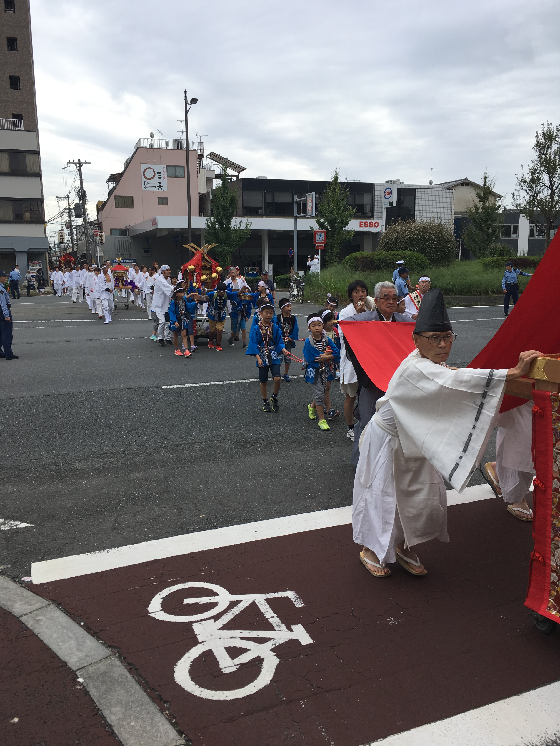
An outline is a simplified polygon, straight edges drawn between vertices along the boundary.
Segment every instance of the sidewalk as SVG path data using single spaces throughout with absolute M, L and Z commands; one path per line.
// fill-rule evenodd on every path
M 109 646 L 101 653 L 116 661 L 111 651 L 117 651 L 144 687 L 145 711 L 161 714 L 162 703 L 175 728 L 196 746 L 360 746 L 384 739 L 392 746 L 457 746 L 514 746 L 551 743 L 542 737 L 560 729 L 560 715 L 549 703 L 558 697 L 560 634 L 547 637 L 536 630 L 524 602 L 528 559 L 532 546 L 531 527 L 514 520 L 486 486 L 456 497 L 449 509 L 450 544 L 431 542 L 422 547 L 421 556 L 430 573 L 424 578 L 413 578 L 395 565 L 390 579 L 373 579 L 360 564 L 349 526 L 350 508 L 340 508 L 158 540 L 102 552 L 33 564 L 33 592 L 62 606 L 73 619 Z M 113 726 L 109 704 L 120 693 L 114 687 L 101 708 Z M 124 740 L 132 746 L 164 744 L 165 740 Z M 512 727 L 512 712 L 518 712 L 524 735 Z M 86 682 L 98 704 L 103 692 Z M 80 672 L 99 665 L 81 663 Z
M 0 575 L 0 731 L 0 743 L 4 746 L 153 746 L 180 746 L 184 741 L 115 655 L 84 630 L 82 625 L 72 620 L 53 604 Z
M 11 746 L 25 746 L 39 744 L 58 746 L 69 744 L 79 744 L 83 746 L 118 746 L 119 742 L 74 672 L 16 617 L 0 607 L 0 659 L 2 663 L 0 671 L 0 743 Z

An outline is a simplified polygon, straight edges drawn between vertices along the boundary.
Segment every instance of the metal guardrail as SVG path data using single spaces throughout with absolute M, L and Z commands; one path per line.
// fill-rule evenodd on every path
M 19 131 L 24 130 L 23 120 L 19 119 L 12 119 L 0 118 L 0 130 L 14 130 Z
M 135 149 L 142 147 L 151 148 L 157 148 L 164 149 L 169 148 L 169 140 L 162 139 L 140 138 L 135 145 Z

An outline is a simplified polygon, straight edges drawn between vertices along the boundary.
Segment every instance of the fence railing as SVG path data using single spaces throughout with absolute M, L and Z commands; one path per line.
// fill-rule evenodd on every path
M 23 123 L 22 119 L 13 119 L 0 118 L 0 130 L 17 130 L 19 131 L 24 129 Z

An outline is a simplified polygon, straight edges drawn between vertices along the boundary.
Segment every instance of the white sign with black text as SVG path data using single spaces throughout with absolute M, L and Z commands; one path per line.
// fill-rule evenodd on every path
M 142 190 L 149 191 L 156 191 L 160 192 L 167 191 L 167 173 L 165 165 L 149 164 L 141 164 Z

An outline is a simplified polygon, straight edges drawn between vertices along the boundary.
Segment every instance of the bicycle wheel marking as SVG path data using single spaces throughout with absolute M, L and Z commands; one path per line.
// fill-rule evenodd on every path
M 249 696 L 270 683 L 279 660 L 273 648 L 289 640 L 298 640 L 303 646 L 314 642 L 301 624 L 296 624 L 290 628 L 286 626 L 268 604 L 267 599 L 283 597 L 291 600 L 297 608 L 305 605 L 296 593 L 291 591 L 263 594 L 232 595 L 222 587 L 211 583 L 189 582 L 169 587 L 159 592 L 152 600 L 148 608 L 149 614 L 159 620 L 177 622 L 193 622 L 192 628 L 199 642 L 178 661 L 174 669 L 175 681 L 187 691 L 202 698 L 213 700 L 229 700 Z M 212 652 L 218 662 L 221 673 L 225 675 L 237 671 L 243 664 L 261 658 L 262 662 L 257 678 L 246 686 L 229 690 L 212 690 L 201 686 L 194 681 L 191 675 L 191 667 L 195 660 L 208 651 Z M 162 610 L 162 603 L 167 596 L 176 591 L 202 588 L 214 594 L 183 599 L 183 605 L 212 605 L 211 609 L 197 613 L 184 615 L 170 614 Z M 254 602 L 274 629 L 262 630 L 223 630 L 224 625 Z M 232 648 L 246 650 L 243 654 L 233 658 L 227 650 Z M 268 641 L 264 642 L 255 641 L 263 638 Z

